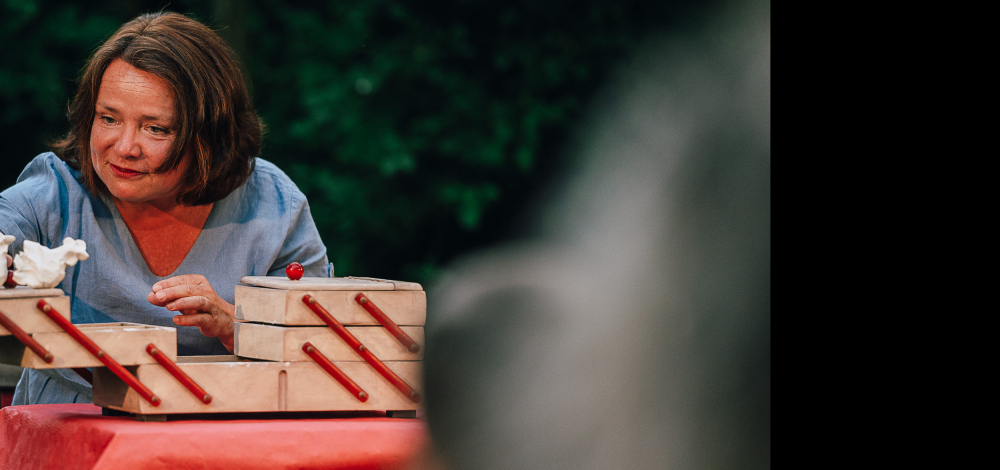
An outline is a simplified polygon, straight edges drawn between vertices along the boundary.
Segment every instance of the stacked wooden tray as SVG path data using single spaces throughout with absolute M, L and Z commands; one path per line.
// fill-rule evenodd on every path
M 104 365 L 100 360 L 88 351 L 39 307 L 40 301 L 49 306 L 51 314 L 60 316 L 68 321 L 70 313 L 70 299 L 60 289 L 33 289 L 25 287 L 19 287 L 12 289 L 0 288 L 0 362 L 17 366 L 37 369 L 98 367 Z M 143 350 L 148 344 L 153 343 L 171 360 L 176 360 L 176 330 L 172 328 L 129 323 L 77 324 L 79 330 L 101 347 L 102 354 L 115 358 L 120 365 L 152 364 L 157 361 Z M 27 345 L 35 342 L 36 351 Z
M 235 356 L 181 356 L 176 365 L 205 392 L 194 392 L 159 363 L 148 363 L 129 369 L 163 401 L 156 406 L 106 368 L 94 369 L 94 402 L 102 407 L 143 415 L 236 412 L 388 410 L 390 416 L 412 416 L 421 408 L 423 329 L 426 316 L 426 298 L 420 284 L 372 279 L 342 278 L 306 278 L 296 281 L 275 277 L 244 277 L 236 288 Z M 318 312 L 328 312 L 335 327 L 331 328 Z

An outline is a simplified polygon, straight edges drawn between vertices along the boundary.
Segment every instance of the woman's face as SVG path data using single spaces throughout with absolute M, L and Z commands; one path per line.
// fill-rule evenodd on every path
M 173 92 L 163 79 L 134 67 L 117 58 L 108 67 L 103 76 L 96 103 L 96 112 L 90 138 L 92 165 L 115 199 L 130 203 L 151 203 L 158 206 L 176 204 L 176 198 L 181 190 L 181 179 L 190 164 L 191 155 L 185 155 L 176 169 L 165 173 L 152 173 L 167 159 L 176 136 L 177 114 Z

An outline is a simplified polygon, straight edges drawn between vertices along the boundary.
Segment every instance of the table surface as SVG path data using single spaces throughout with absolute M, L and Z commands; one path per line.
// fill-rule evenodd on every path
M 134 418 L 102 416 L 100 407 L 87 404 L 9 406 L 0 410 L 0 469 L 28 470 L 37 468 L 84 469 L 199 469 L 218 468 L 263 469 L 354 468 L 365 469 L 399 468 L 418 455 L 429 443 L 425 423 L 420 419 L 387 418 L 377 412 L 348 412 L 329 415 L 323 418 L 200 419 L 159 422 L 138 422 Z

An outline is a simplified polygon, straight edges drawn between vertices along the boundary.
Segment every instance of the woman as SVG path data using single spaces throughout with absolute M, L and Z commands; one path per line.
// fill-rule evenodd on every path
M 9 253 L 17 253 L 26 239 L 51 247 L 66 237 L 85 240 L 91 259 L 68 269 L 61 287 L 71 298 L 73 323 L 130 322 L 177 327 L 179 355 L 227 354 L 233 352 L 234 287 L 242 276 L 278 274 L 293 260 L 303 264 L 307 276 L 328 276 L 328 260 L 304 196 L 275 165 L 257 158 L 263 129 L 232 51 L 211 29 L 182 15 L 171 13 L 145 14 L 122 26 L 88 61 L 69 111 L 71 131 L 47 153 L 38 156 L 23 170 L 16 185 L 0 193 L 0 231 L 17 237 Z M 88 383 L 67 370 L 34 371 L 26 369 L 15 392 L 14 404 L 86 402 L 93 400 Z

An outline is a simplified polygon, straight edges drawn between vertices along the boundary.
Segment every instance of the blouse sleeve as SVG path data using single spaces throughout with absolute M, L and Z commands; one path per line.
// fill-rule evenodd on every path
M 305 196 L 288 176 L 275 165 L 258 157 L 253 184 L 250 191 L 260 206 L 255 209 L 258 216 L 281 222 L 269 227 L 269 231 L 282 227 L 282 234 L 277 236 L 276 240 L 280 245 L 267 271 L 268 276 L 284 276 L 287 265 L 293 262 L 298 262 L 303 265 L 305 276 L 316 277 L 328 277 L 328 263 L 327 252 L 311 214 L 309 205 Z
M 25 240 L 35 241 L 45 246 L 50 246 L 55 238 L 64 232 L 62 207 L 61 203 L 67 198 L 67 189 L 63 179 L 66 175 L 62 175 L 55 167 L 57 157 L 53 154 L 47 153 L 38 156 L 28 164 L 19 177 L 15 185 L 0 193 L 0 232 L 16 237 L 14 243 L 8 248 L 8 252 L 13 255 L 21 250 Z
M 316 277 L 328 277 L 327 269 L 328 261 L 326 250 L 310 212 L 309 206 L 303 194 L 296 189 L 294 210 L 290 212 L 290 227 L 278 256 L 268 272 L 268 276 L 284 276 L 287 265 L 293 262 L 298 262 L 303 265 L 305 276 Z

